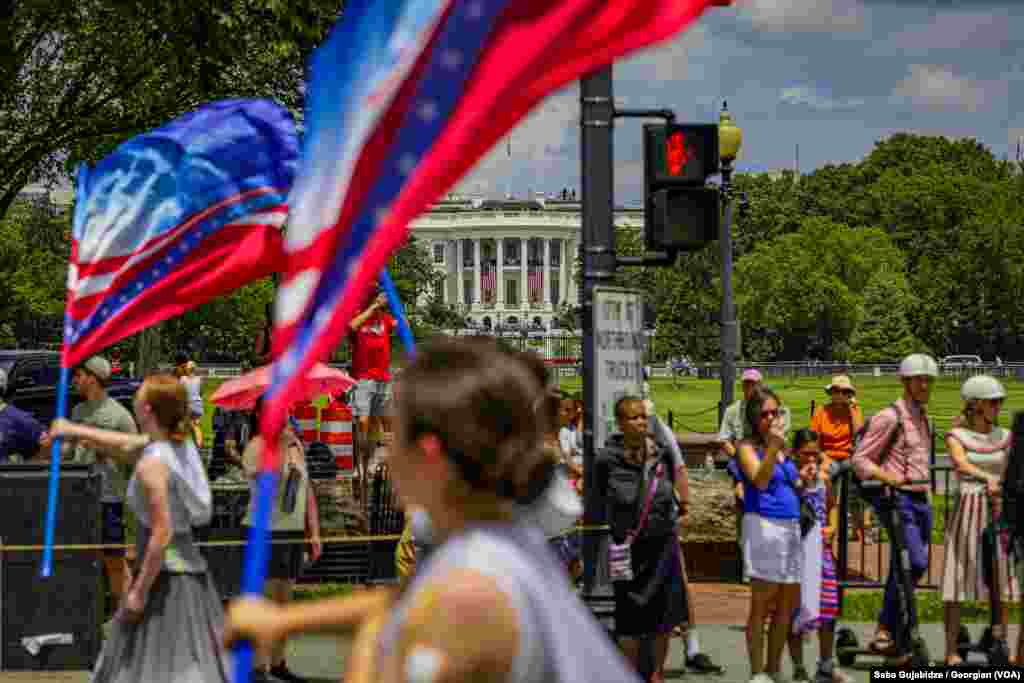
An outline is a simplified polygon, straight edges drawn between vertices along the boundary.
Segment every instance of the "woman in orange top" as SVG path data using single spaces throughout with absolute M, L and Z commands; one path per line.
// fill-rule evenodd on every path
M 820 444 L 824 452 L 823 469 L 831 465 L 832 461 L 841 461 L 849 457 L 852 446 L 853 436 L 864 426 L 864 416 L 856 400 L 856 391 L 849 377 L 845 375 L 836 375 L 825 389 L 831 400 L 816 411 L 812 417 L 811 430 L 816 432 L 820 438 Z
M 862 410 L 857 404 L 855 387 L 847 375 L 836 375 L 825 389 L 830 398 L 830 402 L 818 408 L 812 417 L 810 429 L 819 435 L 819 441 L 822 451 L 821 471 L 827 471 L 833 461 L 841 461 L 850 457 L 853 443 L 853 436 L 863 428 L 865 421 Z M 858 540 L 863 538 L 863 531 L 869 525 L 868 511 L 859 503 L 860 499 L 854 496 L 850 498 L 849 506 L 854 522 L 855 536 Z

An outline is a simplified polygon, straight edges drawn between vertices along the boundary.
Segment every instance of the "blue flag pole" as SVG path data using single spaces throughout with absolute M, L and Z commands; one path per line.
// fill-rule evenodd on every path
M 278 483 L 278 472 L 264 470 L 257 476 L 257 497 L 253 517 L 253 525 L 250 529 L 245 555 L 241 588 L 243 595 L 258 597 L 262 596 L 269 559 L 269 547 L 268 540 L 271 518 L 271 513 Z M 239 641 L 234 648 L 235 660 L 235 683 L 249 683 L 253 664 L 253 649 L 250 641 Z
M 51 448 L 51 462 L 48 485 L 48 502 L 45 523 L 43 556 L 41 574 L 41 578 L 48 578 L 52 575 L 53 563 L 53 553 L 60 474 L 62 438 L 53 438 Z M 57 396 L 56 417 L 61 419 L 67 416 L 67 399 L 70 371 L 63 363 L 60 370 Z
M 380 273 L 379 281 L 388 301 L 392 314 L 396 319 L 400 338 L 410 359 L 415 356 L 415 341 L 409 325 L 405 315 L 404 309 L 395 286 L 386 267 Z

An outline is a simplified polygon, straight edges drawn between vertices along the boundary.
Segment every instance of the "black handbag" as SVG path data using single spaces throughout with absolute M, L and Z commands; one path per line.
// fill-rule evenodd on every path
M 787 482 L 792 488 L 797 496 L 799 501 L 799 520 L 802 539 L 805 538 L 811 531 L 817 522 L 817 516 L 813 507 L 807 499 L 801 495 L 801 489 L 789 478 L 788 473 L 785 478 Z

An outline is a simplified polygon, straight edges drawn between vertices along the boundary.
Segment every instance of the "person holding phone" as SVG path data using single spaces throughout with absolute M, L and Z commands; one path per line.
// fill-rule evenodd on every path
M 754 390 L 744 405 L 750 437 L 740 442 L 737 455 L 744 491 L 743 500 L 744 508 L 742 536 L 743 557 L 751 588 L 751 605 L 747 631 L 748 650 L 752 676 L 751 683 L 773 683 L 780 673 L 782 658 L 793 615 L 799 606 L 803 551 L 800 524 L 800 503 L 797 490 L 801 476 L 793 462 L 785 456 L 785 421 L 781 400 L 772 390 L 762 386 Z M 770 617 L 771 623 L 768 633 L 767 654 L 764 641 L 765 623 Z

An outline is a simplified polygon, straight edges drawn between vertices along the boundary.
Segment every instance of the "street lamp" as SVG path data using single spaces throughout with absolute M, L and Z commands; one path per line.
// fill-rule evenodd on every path
M 731 199 L 731 179 L 734 161 L 738 156 L 742 142 L 742 131 L 735 123 L 727 108 L 727 104 L 724 100 L 719 123 L 719 151 L 722 179 L 721 189 L 724 206 L 724 225 L 720 240 L 720 244 L 723 274 L 722 278 L 723 292 L 721 311 L 720 343 L 721 349 L 721 401 L 719 407 L 719 423 L 725 410 L 733 401 L 735 381 L 735 365 L 738 348 L 738 332 L 735 307 L 733 299 L 732 273 L 733 265 L 731 223 L 732 212 Z

